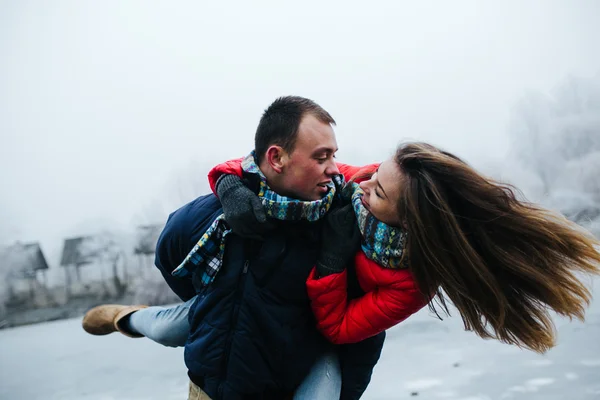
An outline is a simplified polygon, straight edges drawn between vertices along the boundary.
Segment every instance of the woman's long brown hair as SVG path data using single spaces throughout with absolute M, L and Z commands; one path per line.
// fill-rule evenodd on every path
M 398 209 L 406 224 L 408 232 L 406 251 L 410 268 L 422 293 L 436 295 L 439 304 L 449 316 L 446 299 L 450 300 L 459 311 L 466 329 L 474 331 L 483 338 L 494 338 L 542 353 L 555 345 L 555 331 L 550 310 L 567 317 L 583 320 L 585 308 L 591 300 L 591 293 L 579 279 L 578 272 L 598 274 L 600 261 L 599 242 L 587 231 L 558 214 L 518 199 L 512 186 L 496 182 L 483 176 L 457 157 L 425 143 L 410 143 L 399 146 L 394 158 L 403 174 L 401 193 Z M 430 309 L 438 315 L 434 302 L 430 302 Z

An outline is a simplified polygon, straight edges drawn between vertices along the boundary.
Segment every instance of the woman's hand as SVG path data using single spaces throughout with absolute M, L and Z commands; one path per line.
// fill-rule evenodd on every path
M 326 216 L 322 227 L 321 244 L 321 248 L 316 268 L 321 277 L 340 272 L 344 270 L 346 266 L 352 259 L 358 250 L 360 245 L 361 234 L 358 228 L 355 213 L 351 203 L 347 205 L 329 212 Z
M 261 239 L 263 234 L 274 228 L 274 224 L 268 221 L 264 208 L 258 196 L 244 184 L 240 178 L 234 175 L 224 175 L 217 183 L 216 191 L 221 202 L 223 209 L 225 220 L 230 226 L 234 233 L 247 238 Z

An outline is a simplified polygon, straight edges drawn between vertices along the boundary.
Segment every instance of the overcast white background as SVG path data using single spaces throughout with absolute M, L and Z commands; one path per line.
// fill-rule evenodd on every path
M 600 72 L 600 1 L 374 1 L 230 2 L 82 1 L 0 1 L 0 244 L 40 240 L 52 267 L 57 263 L 63 237 L 110 227 L 130 230 L 136 223 L 162 221 L 172 209 L 196 193 L 206 192 L 205 174 L 213 163 L 246 154 L 252 148 L 254 131 L 263 109 L 279 95 L 296 94 L 314 99 L 332 113 L 338 124 L 339 160 L 354 163 L 377 161 L 389 155 L 397 142 L 405 138 L 430 141 L 473 161 L 501 160 L 510 150 L 506 133 L 512 106 L 528 91 L 547 92 L 570 75 L 591 76 Z

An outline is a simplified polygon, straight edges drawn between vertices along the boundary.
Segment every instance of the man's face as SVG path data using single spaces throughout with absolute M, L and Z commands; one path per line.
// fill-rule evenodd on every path
M 335 163 L 334 156 L 338 148 L 334 132 L 330 124 L 321 122 L 310 114 L 302 117 L 294 150 L 285 156 L 285 161 L 280 178 L 282 193 L 300 200 L 318 200 L 324 197 L 329 189 L 327 185 L 332 182 L 332 177 L 340 173 Z

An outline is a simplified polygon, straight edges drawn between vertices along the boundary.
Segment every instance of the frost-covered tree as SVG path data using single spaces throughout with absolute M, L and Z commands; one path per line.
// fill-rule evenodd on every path
M 558 188 L 565 183 L 564 174 L 569 173 L 571 184 L 582 190 L 597 191 L 596 175 L 586 172 L 598 167 L 598 157 L 600 153 L 600 75 L 593 78 L 571 78 L 558 87 L 549 95 L 531 94 L 523 98 L 514 108 L 509 132 L 513 153 L 521 163 L 539 175 L 548 193 Z
M 538 94 L 531 94 L 523 98 L 514 108 L 510 128 L 511 149 L 518 162 L 538 176 L 542 184 L 547 204 L 560 210 L 573 220 L 587 225 L 600 219 L 600 74 L 592 78 L 569 78 L 548 95 Z

